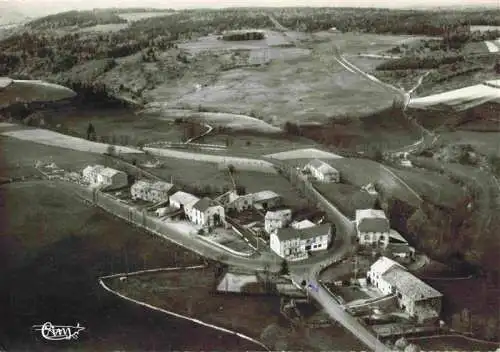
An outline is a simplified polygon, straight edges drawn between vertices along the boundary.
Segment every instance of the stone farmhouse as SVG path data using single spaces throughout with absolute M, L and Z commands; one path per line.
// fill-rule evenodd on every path
M 174 185 L 170 183 L 159 181 L 154 182 L 147 180 L 139 180 L 131 186 L 131 195 L 133 199 L 141 199 L 147 201 L 156 203 L 165 201 L 169 200 L 169 197 L 174 189 Z
M 403 266 L 396 262 L 386 257 L 380 257 L 370 268 L 367 274 L 367 282 L 380 290 L 383 294 L 396 296 L 400 308 L 413 317 L 421 324 L 435 322 L 439 317 L 441 311 L 442 299 L 442 294 L 413 275 Z

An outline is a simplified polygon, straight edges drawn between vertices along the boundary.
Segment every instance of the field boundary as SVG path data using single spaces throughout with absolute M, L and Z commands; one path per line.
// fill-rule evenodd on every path
M 232 249 L 217 242 L 203 236 L 199 236 L 199 238 L 213 245 L 231 253 L 235 255 L 241 256 L 244 257 L 249 257 L 253 256 L 254 253 L 250 252 L 251 253 L 245 252 L 240 252 Z
M 248 336 L 243 334 L 236 331 L 230 330 L 213 324 L 207 323 L 201 320 L 193 318 L 169 311 L 149 304 L 145 302 L 134 299 L 126 296 L 112 289 L 104 283 L 103 278 L 99 278 L 99 283 L 102 288 L 111 293 L 127 301 L 143 307 L 145 307 L 155 311 L 193 322 L 194 323 L 214 329 L 228 334 L 233 335 L 258 345 L 263 348 L 267 351 L 271 350 L 261 342 Z

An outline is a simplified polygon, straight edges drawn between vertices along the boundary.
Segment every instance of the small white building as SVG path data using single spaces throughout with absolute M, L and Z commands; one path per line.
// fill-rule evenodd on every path
M 180 191 L 179 191 L 170 196 L 169 199 L 169 203 L 172 208 L 179 209 L 183 208 L 185 213 L 188 217 L 189 216 L 189 212 L 191 208 L 191 206 L 195 203 L 200 200 L 199 198 L 193 195 L 186 192 Z
M 252 196 L 253 202 L 253 206 L 257 209 L 262 210 L 260 209 L 266 210 L 281 205 L 282 201 L 282 197 L 275 192 L 268 190 L 264 190 L 266 191 L 261 191 L 253 194 Z
M 367 274 L 367 279 L 370 284 L 378 289 L 384 294 L 388 295 L 392 294 L 396 296 L 398 301 L 399 307 L 405 311 L 411 316 L 416 318 L 419 323 L 433 322 L 438 319 L 441 309 L 442 294 L 416 277 L 405 269 L 406 268 L 394 261 L 386 257 L 380 257 L 370 268 Z
M 389 242 L 390 224 L 383 210 L 369 209 L 358 209 L 356 211 L 355 222 L 358 240 L 361 245 L 371 245 L 376 244 L 382 247 L 386 247 Z
M 301 229 L 308 228 L 316 226 L 316 224 L 311 221 L 307 219 L 301 221 L 292 223 L 291 226 L 292 228 L 300 230 Z
M 90 184 L 94 184 L 94 185 L 98 183 L 98 175 L 101 170 L 105 169 L 105 166 L 101 165 L 90 165 L 86 167 L 85 167 L 82 172 L 82 176 L 84 181 Z
M 132 185 L 131 190 L 131 195 L 133 199 L 140 199 L 151 202 L 160 202 L 169 200 L 169 195 L 174 186 L 173 184 L 165 182 L 159 181 L 154 182 L 146 180 L 139 180 Z
M 192 209 L 188 215 L 189 219 L 194 223 L 201 226 L 207 227 L 218 226 L 222 225 L 225 221 L 225 217 L 224 208 L 209 198 L 206 197 L 199 200 L 192 205 Z
M 282 210 L 268 211 L 266 212 L 265 217 L 264 228 L 267 233 L 270 234 L 275 230 L 279 228 L 283 228 L 289 225 L 292 219 L 292 213 L 291 209 L 280 209 Z
M 332 239 L 332 225 L 328 223 L 316 226 L 302 229 L 295 229 L 290 227 L 278 229 L 271 234 L 270 239 L 270 246 L 273 251 L 281 257 L 290 260 L 300 260 L 308 257 L 308 251 L 314 251 L 327 249 Z
M 83 169 L 82 174 L 84 181 L 88 183 L 93 186 L 105 186 L 115 188 L 119 188 L 124 187 L 128 185 L 128 178 L 126 173 L 121 171 L 106 167 L 102 165 L 92 165 L 87 167 Z
M 225 209 L 228 210 L 235 210 L 239 212 L 249 209 L 253 206 L 253 194 L 239 195 L 234 191 L 231 191 L 233 192 L 229 193 L 227 201 L 225 205 Z
M 317 180 L 321 182 L 336 182 L 336 183 L 340 182 L 340 175 L 339 171 L 334 168 L 330 165 L 318 159 L 314 159 L 308 163 L 305 167 L 305 169 L 310 171 L 313 177 Z

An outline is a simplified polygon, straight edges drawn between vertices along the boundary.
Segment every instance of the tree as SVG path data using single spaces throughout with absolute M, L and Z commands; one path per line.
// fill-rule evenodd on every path
M 87 139 L 90 140 L 95 140 L 95 133 L 96 135 L 95 129 L 91 122 L 89 122 L 87 129 Z
M 288 264 L 286 260 L 284 260 L 281 262 L 280 275 L 288 275 L 289 273 L 289 269 Z

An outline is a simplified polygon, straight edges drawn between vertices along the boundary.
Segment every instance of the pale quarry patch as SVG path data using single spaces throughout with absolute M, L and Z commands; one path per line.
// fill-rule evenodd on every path
M 293 150 L 272 154 L 265 155 L 265 157 L 281 160 L 295 159 L 310 158 L 326 158 L 335 159 L 342 158 L 342 156 L 332 153 L 313 148 L 308 148 L 306 149 L 301 149 Z
M 27 140 L 36 143 L 52 146 L 81 151 L 95 153 L 106 153 L 110 145 L 108 144 L 95 142 L 75 137 L 70 136 L 44 129 L 29 129 L 25 130 L 20 130 L 1 133 L 3 135 L 23 140 Z M 121 146 L 114 146 L 116 152 L 119 153 L 144 153 L 137 149 Z

